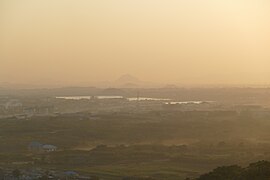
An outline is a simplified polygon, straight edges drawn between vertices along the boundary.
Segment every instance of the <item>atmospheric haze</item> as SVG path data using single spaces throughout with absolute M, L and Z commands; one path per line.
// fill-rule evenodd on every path
M 45 0 L 0 0 L 0 82 L 4 82 L 46 85 L 79 85 L 102 81 L 113 81 L 123 74 L 129 73 L 145 81 L 161 83 L 190 84 L 270 84 L 270 0 L 167 0 L 55 0 L 51 1 Z

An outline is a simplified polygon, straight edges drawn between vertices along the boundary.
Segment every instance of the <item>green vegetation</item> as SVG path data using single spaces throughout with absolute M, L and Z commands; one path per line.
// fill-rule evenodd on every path
M 253 163 L 249 165 L 249 166 L 245 168 L 241 168 L 241 167 L 236 165 L 219 167 L 208 173 L 200 176 L 197 180 L 266 180 L 270 179 L 270 162 L 266 161 L 258 161 L 260 162 Z
M 231 166 L 224 168 L 218 168 L 209 174 L 215 178 L 225 175 L 227 179 L 235 176 L 244 170 L 240 166 L 245 166 L 251 162 L 270 159 L 269 127 L 270 123 L 267 118 L 255 118 L 248 113 L 239 113 L 228 111 L 188 111 L 184 112 L 178 111 L 150 111 L 138 113 L 101 113 L 97 114 L 85 113 L 66 114 L 55 116 L 33 117 L 29 119 L 21 120 L 13 118 L 0 120 L 0 167 L 8 167 L 14 169 L 37 167 L 49 170 L 53 169 L 61 171 L 73 170 L 82 174 L 94 176 L 106 179 L 118 180 L 124 178 L 133 178 L 178 180 L 197 177 L 213 168 L 233 164 L 240 164 L 236 166 Z M 34 141 L 50 144 L 58 146 L 58 151 L 47 153 L 32 152 L 28 150 L 28 145 Z M 199 178 L 210 177 L 207 173 Z

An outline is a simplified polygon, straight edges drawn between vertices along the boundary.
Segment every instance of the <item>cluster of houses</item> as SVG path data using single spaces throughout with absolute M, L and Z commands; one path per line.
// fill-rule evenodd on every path
M 39 168 L 29 168 L 27 169 L 20 170 L 16 169 L 8 169 L 2 170 L 4 169 L 0 169 L 0 179 L 3 180 L 36 180 L 40 179 L 63 180 L 89 180 L 98 179 L 88 176 L 83 176 L 78 173 L 74 171 L 63 171 L 65 172 L 57 171 L 47 170 Z
M 22 111 L 23 107 L 23 105 L 19 100 L 15 99 L 4 98 L 0 98 L 0 112 L 1 114 L 16 113 L 20 113 Z
M 0 118 L 1 116 L 5 117 L 14 116 L 19 119 L 24 119 L 28 117 L 30 117 L 34 115 L 47 115 L 52 114 L 55 112 L 55 108 L 53 105 L 45 103 L 46 104 L 39 105 L 41 104 L 31 103 L 23 103 L 21 100 L 7 97 L 0 97 Z
M 28 147 L 28 149 L 29 151 L 38 153 L 43 152 L 52 152 L 57 151 L 57 146 L 49 144 L 45 144 L 35 141 L 33 142 L 31 142 Z

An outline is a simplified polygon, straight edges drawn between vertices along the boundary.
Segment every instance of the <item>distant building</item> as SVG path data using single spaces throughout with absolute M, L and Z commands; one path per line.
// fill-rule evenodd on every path
M 31 142 L 28 147 L 29 151 L 35 152 L 39 153 L 37 152 L 53 152 L 57 150 L 57 147 L 53 145 L 47 144 L 43 144 L 39 142 Z
M 73 171 L 66 171 L 65 170 L 64 175 L 69 176 L 79 176 L 79 174 L 77 172 Z
M 14 99 L 10 100 L 9 101 L 5 103 L 5 107 L 6 109 L 21 108 L 22 107 L 22 103 L 18 100 Z
M 46 144 L 42 146 L 43 151 L 48 152 L 53 152 L 57 150 L 57 147 L 53 145 L 50 145 Z
M 22 109 L 23 109 L 23 105 L 20 101 L 16 99 L 0 98 L 0 113 L 7 114 L 14 114 L 21 113 Z
M 42 148 L 43 144 L 39 142 L 33 141 L 35 142 L 31 142 L 28 147 L 29 152 L 30 151 L 37 152 L 42 151 Z
M 23 109 L 23 113 L 27 114 L 28 116 L 35 115 L 48 115 L 54 113 L 54 106 L 49 106 L 50 105 L 46 106 L 38 106 L 26 107 Z

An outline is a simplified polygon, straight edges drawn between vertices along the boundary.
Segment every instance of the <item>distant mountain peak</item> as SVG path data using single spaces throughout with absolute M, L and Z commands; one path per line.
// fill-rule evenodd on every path
M 136 83 L 141 81 L 137 78 L 129 74 L 124 74 L 126 75 L 123 75 L 119 78 L 116 80 L 116 82 L 121 83 Z
M 179 87 L 177 85 L 173 84 L 167 84 L 162 88 L 169 89 L 177 89 Z

